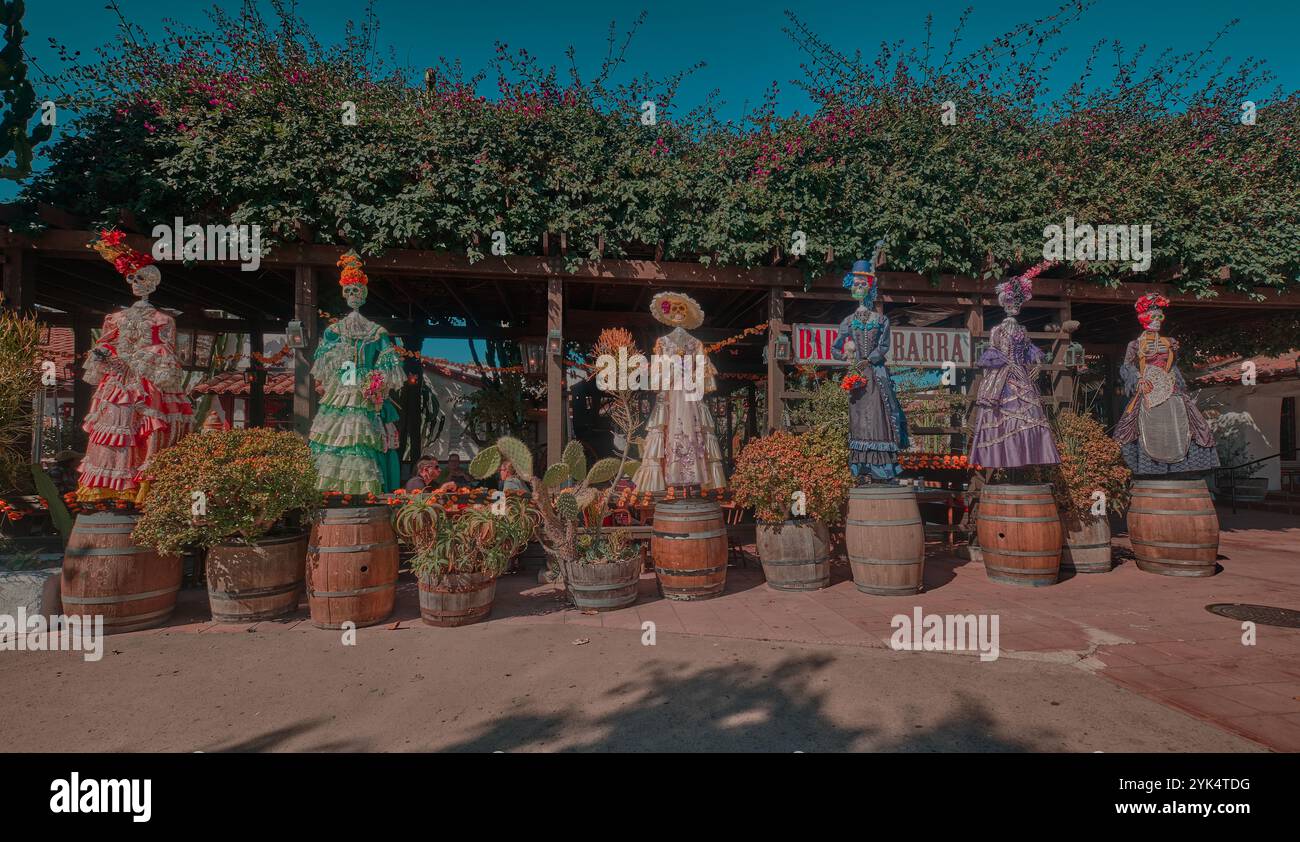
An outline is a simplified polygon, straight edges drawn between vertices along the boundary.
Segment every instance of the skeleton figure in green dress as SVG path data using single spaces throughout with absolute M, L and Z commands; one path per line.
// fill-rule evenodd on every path
M 360 315 L 359 309 L 366 301 L 368 280 L 356 255 L 350 253 L 340 258 L 342 291 L 351 313 L 325 330 L 315 353 L 311 374 L 323 388 L 320 407 L 311 427 L 309 442 L 322 490 L 354 494 L 381 493 L 397 489 L 399 481 L 397 410 L 387 393 L 402 386 L 404 379 L 401 359 L 387 330 Z

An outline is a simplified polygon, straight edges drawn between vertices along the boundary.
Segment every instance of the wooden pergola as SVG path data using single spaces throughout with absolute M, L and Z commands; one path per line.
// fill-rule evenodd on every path
M 422 250 L 391 250 L 365 261 L 371 283 L 366 315 L 385 326 L 406 348 L 418 351 L 426 338 L 470 338 L 544 341 L 547 336 L 587 343 L 606 327 L 627 327 L 647 349 L 665 329 L 648 314 L 648 301 L 657 290 L 680 289 L 697 298 L 706 313 L 705 324 L 693 333 L 710 343 L 766 322 L 767 332 L 741 340 L 712 360 L 724 376 L 723 390 L 750 389 L 750 397 L 765 384 L 767 403 L 766 430 L 784 427 L 784 403 L 807 395 L 786 389 L 786 364 L 777 359 L 777 339 L 795 323 L 835 323 L 855 306 L 840 285 L 840 272 L 828 271 L 805 290 L 803 271 L 776 258 L 770 266 L 742 268 L 662 260 L 653 248 L 638 258 L 584 262 L 575 272 L 564 271 L 563 242 L 543 236 L 540 256 L 489 257 L 473 263 L 464 255 Z M 304 244 L 275 248 L 254 272 L 243 272 L 235 262 L 160 263 L 164 282 L 150 300 L 178 312 L 177 328 L 249 334 L 253 351 L 261 351 L 263 334 L 282 332 L 295 319 L 303 326 L 307 348 L 295 352 L 294 427 L 305 435 L 317 401 L 309 373 L 323 291 L 335 282 L 339 247 Z M 1062 342 L 1061 324 L 1072 319 L 1082 324 L 1071 338 L 1104 359 L 1113 378 L 1127 341 L 1138 331 L 1131 303 L 1144 292 L 1158 291 L 1172 299 L 1171 325 L 1185 326 L 1273 316 L 1280 308 L 1300 312 L 1300 291 L 1266 291 L 1261 301 L 1233 291 L 1202 300 L 1174 291 L 1170 285 L 1123 283 L 1110 288 L 1084 281 L 1040 276 L 1022 319 L 1035 339 Z M 77 358 L 87 353 L 103 315 L 134 300 L 118 274 L 89 247 L 97 232 L 54 228 L 34 237 L 0 232 L 5 306 L 35 311 L 41 320 L 73 329 Z M 910 308 L 941 308 L 949 325 L 968 328 L 974 343 L 987 336 L 985 319 L 995 317 L 994 282 L 959 276 L 924 277 L 917 274 L 881 271 L 879 303 L 888 312 L 905 316 Z M 558 454 L 564 443 L 566 410 L 563 365 L 560 355 L 547 354 L 547 451 Z M 263 422 L 265 373 L 254 363 L 249 403 L 251 424 Z M 74 397 L 74 419 L 79 423 L 89 404 L 91 388 L 78 380 Z M 127 234 L 130 246 L 149 253 L 153 241 L 142 234 Z M 1054 400 L 1069 400 L 1058 365 Z M 748 373 L 749 379 L 725 380 L 727 373 Z M 227 315 L 215 319 L 206 313 L 216 309 Z

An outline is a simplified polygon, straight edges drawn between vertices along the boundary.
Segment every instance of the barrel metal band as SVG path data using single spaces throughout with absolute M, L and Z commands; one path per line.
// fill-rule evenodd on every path
M 1022 557 L 1036 557 L 1053 556 L 1060 552 L 1060 550 L 1013 550 L 996 548 L 985 546 L 982 549 L 985 554 L 989 554 Z
M 107 534 L 128 534 L 134 531 L 134 526 L 118 527 L 119 526 L 103 527 L 93 524 L 88 525 L 81 525 L 75 530 L 78 532 L 90 532 L 98 535 Z
M 286 585 L 252 589 L 241 591 L 208 591 L 210 597 L 221 599 L 238 600 L 260 598 L 279 595 L 293 592 L 303 585 L 303 580 L 299 579 Z
M 688 540 L 705 539 L 725 536 L 728 532 L 724 529 L 700 533 L 667 533 L 656 531 L 653 532 L 653 537 L 668 540 Z
M 999 516 L 989 515 L 982 513 L 977 516 L 977 521 L 1004 522 L 1030 523 L 1039 522 L 1059 522 L 1059 516 L 1055 517 L 1031 517 Z
M 134 555 L 153 552 L 141 547 L 107 548 L 70 548 L 65 549 L 65 556 L 88 557 L 100 557 Z
M 1131 508 L 1128 513 L 1133 514 L 1173 515 L 1194 515 L 1198 516 L 1205 515 L 1212 515 L 1216 514 L 1215 509 L 1191 510 L 1158 510 Z
M 350 591 L 335 592 L 313 591 L 308 589 L 308 595 L 312 597 L 350 597 L 395 588 L 396 582 L 367 587 Z
M 656 565 L 655 570 L 658 575 L 665 576 L 685 577 L 694 576 L 708 575 L 727 570 L 725 565 L 724 565 L 719 567 L 686 569 L 682 568 L 663 568 Z
M 101 597 L 78 597 L 70 596 L 64 593 L 61 598 L 63 602 L 81 605 L 96 604 L 113 604 L 148 599 L 177 592 L 181 587 L 177 586 L 154 591 Z
M 575 592 L 605 591 L 633 587 L 637 586 L 635 581 L 628 581 L 630 582 L 616 583 L 586 584 L 570 583 Z
M 368 551 L 372 549 L 390 546 L 396 546 L 397 542 L 394 540 L 343 547 L 319 546 L 308 546 L 308 553 L 351 553 Z
M 915 558 L 903 559 L 880 559 L 857 556 L 851 554 L 847 555 L 851 563 L 858 563 L 874 565 L 919 565 L 922 561 Z
M 1185 549 L 1206 549 L 1213 548 L 1217 550 L 1218 543 L 1189 543 L 1167 542 L 1149 541 L 1134 539 L 1130 538 L 1130 543 L 1145 546 Z
M 846 524 L 858 526 L 884 526 L 915 525 L 922 524 L 922 520 L 918 517 L 913 519 L 883 520 L 870 520 L 848 519 Z
M 992 565 L 986 563 L 986 569 L 996 572 L 1010 574 L 1017 574 L 1023 576 L 1047 576 L 1052 575 L 1057 572 L 1054 568 L 1010 568 Z

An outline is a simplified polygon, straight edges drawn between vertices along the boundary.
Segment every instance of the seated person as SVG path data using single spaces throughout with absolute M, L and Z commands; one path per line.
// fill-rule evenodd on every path
M 499 470 L 500 487 L 502 491 L 507 492 L 515 491 L 527 493 L 530 491 L 528 484 L 521 478 L 517 474 L 512 464 L 508 461 L 502 460 Z
M 435 481 L 439 473 L 437 460 L 425 457 L 417 464 L 411 478 L 405 483 L 404 488 L 408 491 L 417 491 L 426 489 Z

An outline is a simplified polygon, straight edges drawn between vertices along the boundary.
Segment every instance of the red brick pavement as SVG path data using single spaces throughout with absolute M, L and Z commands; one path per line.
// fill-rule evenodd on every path
M 615 612 L 588 615 L 565 607 L 561 595 L 533 583 L 532 573 L 503 577 L 490 623 L 565 623 L 578 628 L 596 626 L 642 634 L 642 623 L 652 620 L 657 634 L 688 634 L 884 648 L 892 635 L 891 618 L 920 606 L 925 614 L 998 614 L 1001 657 L 1048 659 L 1078 665 L 1128 689 L 1280 751 L 1300 751 L 1300 630 L 1257 626 L 1255 646 L 1243 645 L 1241 623 L 1206 612 L 1207 603 L 1238 602 L 1300 608 L 1300 526 L 1289 516 L 1248 511 L 1234 517 L 1221 508 L 1220 574 L 1205 579 L 1175 579 L 1140 572 L 1129 559 L 1125 537 L 1115 539 L 1120 563 L 1111 573 L 1073 576 L 1049 588 L 1020 588 L 990 583 L 980 563 L 959 559 L 937 543 L 928 550 L 924 593 L 909 597 L 879 597 L 858 593 L 843 560 L 833 565 L 831 587 L 811 593 L 782 593 L 768 588 L 755 560 L 746 568 L 731 568 L 724 596 L 701 603 L 670 602 L 657 596 L 653 574 L 643 575 L 637 604 Z M 311 628 L 302 611 L 286 620 L 224 626 L 209 622 L 203 592 L 187 591 L 171 625 L 138 634 L 257 632 Z M 403 579 L 394 618 L 381 628 L 421 628 L 414 584 Z

